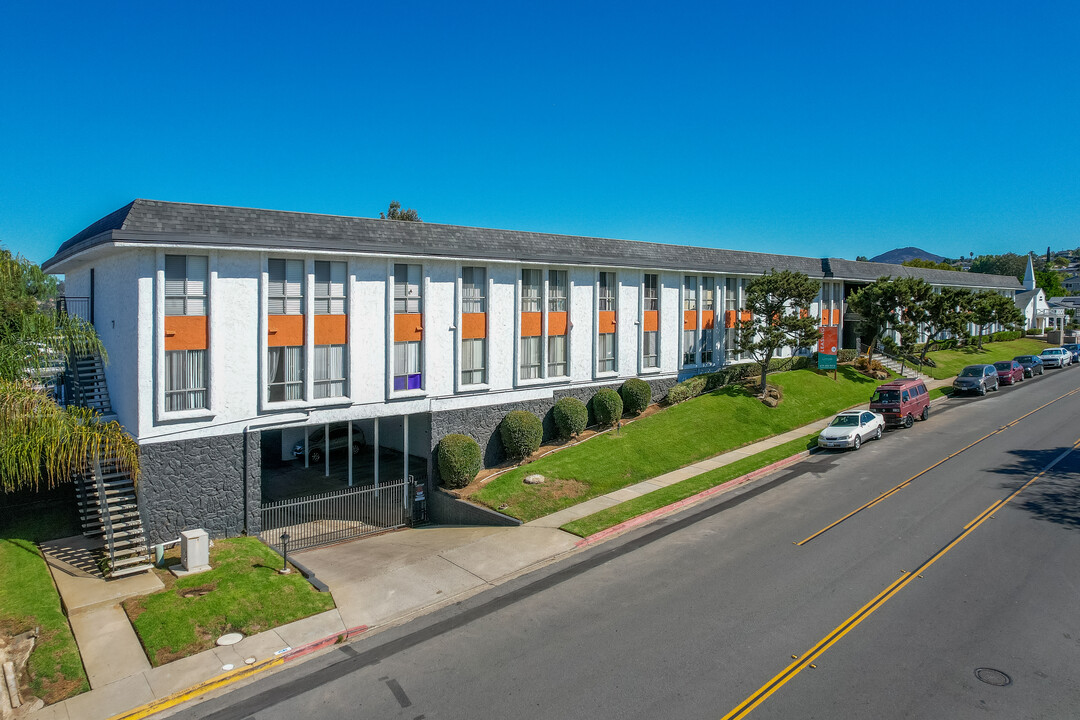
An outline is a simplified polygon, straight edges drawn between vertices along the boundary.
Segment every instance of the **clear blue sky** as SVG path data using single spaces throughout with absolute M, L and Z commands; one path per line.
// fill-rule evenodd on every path
M 394 198 L 432 222 L 602 236 L 822 256 L 854 257 L 912 244 L 945 255 L 1080 247 L 1080 2 L 1007 2 L 695 3 L 464 3 L 69 3 L 7 2 L 0 9 L 0 243 L 40 262 L 81 228 L 136 197 L 375 217 Z

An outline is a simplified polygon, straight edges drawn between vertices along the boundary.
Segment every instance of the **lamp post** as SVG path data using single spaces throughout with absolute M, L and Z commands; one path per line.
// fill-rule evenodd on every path
M 282 545 L 283 565 L 282 569 L 279 572 L 279 574 L 286 574 L 290 573 L 290 569 L 288 568 L 287 557 L 287 550 L 290 537 L 286 530 L 280 537 Z

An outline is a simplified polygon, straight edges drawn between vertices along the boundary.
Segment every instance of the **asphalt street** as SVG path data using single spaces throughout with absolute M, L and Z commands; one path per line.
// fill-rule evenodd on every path
M 183 718 L 628 718 L 1074 718 L 1080 715 L 1080 447 L 1080 371 L 1070 367 L 979 398 L 950 399 L 914 428 L 893 430 L 856 452 L 823 452 L 779 473 L 402 626 L 360 640 L 178 713 Z

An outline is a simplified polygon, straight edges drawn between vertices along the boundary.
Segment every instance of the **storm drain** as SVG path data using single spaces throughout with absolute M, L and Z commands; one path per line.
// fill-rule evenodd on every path
M 976 678 L 982 682 L 992 685 L 1003 687 L 1011 684 L 1011 678 L 1003 672 L 992 668 L 977 668 L 974 672 Z

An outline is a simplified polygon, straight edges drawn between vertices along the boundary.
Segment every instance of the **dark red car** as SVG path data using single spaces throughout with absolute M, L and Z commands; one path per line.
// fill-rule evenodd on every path
M 1009 361 L 1000 361 L 993 363 L 1000 384 L 1012 385 L 1021 382 L 1024 378 L 1024 367 L 1014 359 Z

